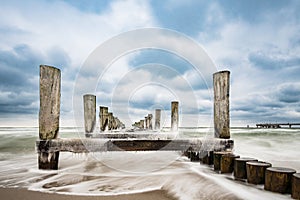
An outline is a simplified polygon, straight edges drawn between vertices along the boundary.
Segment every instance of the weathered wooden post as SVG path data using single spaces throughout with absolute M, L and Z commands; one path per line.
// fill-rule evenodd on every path
M 100 106 L 99 119 L 100 117 L 100 131 L 105 131 L 108 125 L 108 107 Z
M 258 161 L 257 159 L 251 158 L 236 158 L 234 162 L 234 175 L 235 179 L 247 179 L 246 166 L 246 162 L 253 161 Z
M 265 176 L 265 182 L 264 189 L 267 190 L 274 192 L 283 193 L 287 193 L 291 194 L 292 179 L 292 175 L 297 172 L 294 169 L 277 167 L 270 167 L 266 169 Z
M 292 182 L 292 188 L 291 197 L 295 199 L 300 199 L 300 173 L 295 173 L 294 175 L 293 173 Z
M 114 113 L 110 112 L 108 114 L 108 130 L 112 130 L 113 124 L 113 114 Z
M 51 66 L 40 65 L 40 99 L 39 122 L 39 136 L 40 140 L 45 140 L 56 139 L 58 135 L 59 129 L 60 106 L 61 86 L 61 74 L 60 70 Z M 42 152 L 38 152 L 38 163 L 39 169 L 58 169 L 59 152 L 50 153 L 40 151 Z M 47 141 L 44 142 L 47 143 Z
M 94 130 L 96 122 L 96 96 L 91 94 L 87 94 L 83 96 L 84 104 L 84 116 L 85 132 L 88 133 L 92 133 Z
M 161 114 L 161 109 L 156 109 L 155 112 L 155 130 L 160 130 L 160 126 Z
M 195 162 L 200 161 L 199 154 L 198 152 L 192 151 L 190 153 L 190 160 L 191 162 Z
M 219 171 L 221 166 L 221 158 L 223 155 L 231 153 L 232 152 L 227 152 L 222 151 L 218 152 L 214 152 L 214 159 L 213 157 L 214 165 L 214 169 L 215 171 Z
M 214 74 L 213 74 L 214 96 L 214 121 L 215 137 L 218 138 L 223 138 L 227 139 L 230 138 L 230 128 L 229 107 L 229 102 L 230 80 L 230 72 L 228 71 L 221 71 Z
M 172 103 L 171 101 L 171 131 L 178 131 L 178 117 L 179 119 L 178 112 L 178 103 L 177 101 L 173 101 Z
M 213 151 L 201 151 L 200 154 L 200 159 L 201 163 L 209 165 L 213 165 L 214 163 L 213 157 L 214 153 Z
M 148 114 L 148 127 L 151 131 L 153 129 L 152 126 L 152 121 L 153 115 L 152 114 Z
M 270 163 L 259 161 L 249 161 L 251 162 L 247 162 L 246 165 L 247 179 L 248 183 L 255 184 L 264 184 L 265 182 L 265 172 L 267 168 L 272 166 L 272 164 Z
M 234 160 L 235 158 L 239 158 L 240 156 L 233 154 L 229 153 L 231 154 L 226 154 L 222 156 L 221 157 L 220 169 L 221 173 L 232 173 L 234 170 Z
M 143 129 L 144 129 L 144 120 L 140 120 L 140 128 Z
M 147 130 L 149 128 L 148 123 L 148 117 L 146 115 L 145 120 L 145 129 Z

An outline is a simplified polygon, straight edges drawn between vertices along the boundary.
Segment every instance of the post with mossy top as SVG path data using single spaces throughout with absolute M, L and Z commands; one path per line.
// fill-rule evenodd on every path
M 230 128 L 229 107 L 229 95 L 230 87 L 229 89 L 230 83 L 230 72 L 228 71 L 221 71 L 214 74 L 213 75 L 214 98 L 214 121 L 215 137 L 218 138 L 222 138 L 226 139 L 230 138 Z
M 83 96 L 84 104 L 84 118 L 85 132 L 88 133 L 92 133 L 94 130 L 96 122 L 96 96 L 91 94 L 87 94 Z
M 61 86 L 61 74 L 60 70 L 52 66 L 40 65 L 40 99 L 39 122 L 39 139 L 41 140 L 40 145 L 47 144 L 47 140 L 56 139 L 58 135 L 59 129 L 60 106 Z M 58 169 L 59 151 L 52 153 L 46 152 L 40 151 L 42 152 L 38 152 L 38 163 L 39 169 Z
M 172 103 L 171 101 L 171 131 L 178 131 L 178 117 L 179 119 L 178 112 L 178 103 L 177 101 L 173 101 Z

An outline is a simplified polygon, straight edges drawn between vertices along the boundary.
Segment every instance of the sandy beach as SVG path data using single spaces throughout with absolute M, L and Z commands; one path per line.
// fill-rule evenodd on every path
M 86 200 L 100 200 L 98 199 L 105 200 L 142 200 L 140 199 L 147 200 L 158 200 L 156 199 L 165 200 L 173 200 L 177 199 L 173 197 L 166 192 L 162 190 L 159 190 L 148 192 L 133 194 L 124 195 L 108 196 L 84 196 L 68 195 L 45 193 L 33 191 L 29 191 L 25 189 L 17 188 L 0 188 L 0 193 L 1 199 L 10 200 L 42 200 L 40 199 L 47 200 L 82 200 L 83 198 Z

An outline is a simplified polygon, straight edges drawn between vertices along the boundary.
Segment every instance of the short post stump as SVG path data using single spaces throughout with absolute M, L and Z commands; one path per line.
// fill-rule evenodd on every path
M 253 161 L 258 161 L 257 159 L 251 158 L 236 158 L 234 161 L 234 175 L 235 179 L 247 179 L 246 166 L 246 162 Z
M 220 169 L 221 173 L 232 173 L 234 170 L 234 160 L 235 158 L 239 158 L 240 156 L 232 154 L 225 154 L 221 156 L 221 158 Z
M 265 182 L 265 172 L 267 168 L 272 166 L 272 164 L 270 163 L 259 161 L 251 161 L 246 163 L 247 179 L 248 183 L 255 184 L 264 184 Z
M 215 171 L 219 171 L 220 169 L 221 158 L 223 155 L 231 153 L 232 152 L 228 152 L 223 151 L 219 152 L 214 152 L 214 158 L 213 156 L 214 164 L 214 169 Z
M 291 185 L 292 175 L 297 172 L 294 169 L 278 167 L 270 167 L 266 169 L 265 176 L 265 182 L 264 189 L 269 191 L 281 193 L 291 193 Z
M 295 199 L 300 199 L 300 173 L 294 173 L 292 176 L 292 184 L 291 197 Z

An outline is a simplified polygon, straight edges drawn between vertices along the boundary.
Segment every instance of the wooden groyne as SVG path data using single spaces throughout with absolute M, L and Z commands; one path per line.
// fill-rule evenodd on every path
M 155 151 L 159 150 L 174 151 L 190 151 L 194 152 L 205 151 L 212 151 L 231 150 L 233 147 L 233 140 L 230 140 L 229 123 L 228 103 L 224 106 L 223 100 L 228 101 L 228 91 L 229 86 L 225 87 L 227 92 L 224 97 L 224 90 L 219 88 L 215 91 L 215 95 L 220 102 L 216 104 L 218 112 L 215 112 L 215 132 L 216 137 L 212 139 L 203 139 L 199 138 L 193 139 L 163 139 L 167 134 L 160 137 L 157 133 L 154 138 L 149 134 L 118 134 L 106 134 L 104 130 L 114 130 L 125 125 L 119 119 L 113 116 L 113 113 L 108 112 L 108 107 L 100 106 L 100 134 L 94 134 L 94 130 L 96 122 L 96 97 L 92 94 L 87 94 L 83 96 L 84 112 L 84 123 L 86 136 L 91 138 L 80 139 L 76 138 L 72 139 L 57 139 L 59 127 L 60 93 L 60 70 L 50 66 L 40 66 L 41 73 L 40 80 L 40 100 L 41 104 L 39 117 L 40 123 L 40 139 L 36 143 L 39 155 L 38 160 L 40 169 L 57 169 L 58 165 L 59 151 L 81 152 L 100 151 Z M 173 101 L 171 104 L 171 131 L 178 131 L 179 117 L 179 102 Z M 229 83 L 229 72 L 219 72 L 213 75 L 219 78 L 214 80 L 214 84 L 220 87 Z M 134 125 L 142 129 L 153 130 L 152 122 L 153 114 L 148 114 L 145 119 L 135 123 Z M 157 109 L 155 113 L 155 129 L 160 129 L 161 110 Z M 222 113 L 226 113 L 224 116 Z
M 102 105 L 100 108 L 100 135 L 93 132 L 96 122 L 95 112 L 96 104 L 96 96 L 89 94 L 84 96 L 84 107 L 85 131 L 88 137 L 93 137 L 80 139 L 79 138 L 63 139 L 58 138 L 60 110 L 60 70 L 55 67 L 40 65 L 40 101 L 39 124 L 39 139 L 36 143 L 39 169 L 43 169 L 54 170 L 58 169 L 59 159 L 59 152 L 66 152 L 82 153 L 95 152 L 118 151 L 181 151 L 193 161 L 198 161 L 212 166 L 215 171 L 219 173 L 234 173 L 234 178 L 254 184 L 264 184 L 265 189 L 273 192 L 288 193 L 295 199 L 300 199 L 300 174 L 292 169 L 276 167 L 272 167 L 271 163 L 263 162 L 253 158 L 240 158 L 240 156 L 232 153 L 234 142 L 230 137 L 229 114 L 229 82 L 230 71 L 225 71 L 218 72 L 213 75 L 214 101 L 214 134 L 215 138 L 209 139 L 198 138 L 192 139 L 174 139 L 164 138 L 158 134 L 153 138 L 149 138 L 157 133 L 150 134 L 146 133 L 142 134 L 128 134 L 120 133 L 110 134 L 103 132 L 106 130 L 113 130 L 125 125 Z M 178 102 L 171 102 L 171 131 L 178 131 L 179 112 Z M 152 130 L 152 114 L 148 114 L 145 118 L 135 123 L 134 126 L 140 129 Z M 155 129 L 160 129 L 160 118 L 161 110 L 155 113 Z M 286 124 L 290 126 L 299 124 Z
M 255 127 L 260 128 L 282 128 L 284 126 L 288 126 L 286 127 L 292 128 L 292 126 L 300 126 L 300 123 L 260 123 L 255 125 L 257 126 Z

